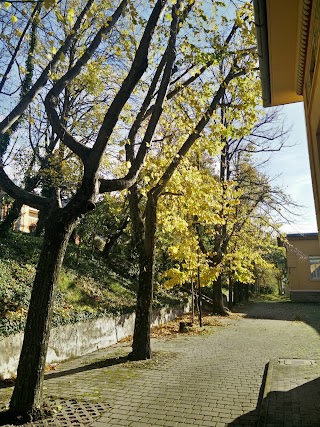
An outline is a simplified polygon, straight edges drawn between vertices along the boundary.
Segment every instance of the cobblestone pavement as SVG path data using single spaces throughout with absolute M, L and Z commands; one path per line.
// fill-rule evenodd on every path
M 93 427 L 116 426 L 144 427 L 151 426 L 173 427 L 178 426 L 244 426 L 248 427 L 256 425 L 258 417 L 257 405 L 261 394 L 266 365 L 270 359 L 320 359 L 320 304 L 274 303 L 253 303 L 240 310 L 248 316 L 237 320 L 224 319 L 223 326 L 214 327 L 214 333 L 198 336 L 182 335 L 172 338 L 153 339 L 153 348 L 156 353 L 155 360 L 140 362 L 127 362 L 125 356 L 130 350 L 129 346 L 122 344 L 61 364 L 57 370 L 48 374 L 45 383 L 46 396 L 51 397 L 52 405 L 56 406 L 57 416 L 55 423 L 40 425 L 73 426 L 89 425 Z M 0 403 L 7 404 L 11 392 L 10 388 L 0 388 Z M 283 423 L 276 427 L 292 425 Z

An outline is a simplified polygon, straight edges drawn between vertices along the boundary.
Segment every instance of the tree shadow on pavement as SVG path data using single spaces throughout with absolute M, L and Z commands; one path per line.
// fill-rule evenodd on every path
M 312 327 L 320 334 L 320 303 L 313 302 L 304 303 L 285 301 L 278 301 L 276 302 L 259 302 L 249 303 L 242 306 L 234 307 L 232 311 L 236 313 L 240 313 L 245 314 L 245 317 L 255 319 L 283 320 L 286 321 L 300 321 L 305 323 Z
M 230 423 L 229 422 L 228 426 L 239 427 L 256 427 L 259 417 L 261 410 L 266 382 L 268 371 L 269 364 L 268 362 L 265 366 L 263 375 L 256 407 L 254 410 L 247 413 L 239 417 Z
M 230 423 L 226 424 L 229 426 L 236 427 L 256 427 L 258 422 L 259 412 L 256 408 L 254 411 L 250 411 L 250 412 L 239 417 Z M 281 426 L 276 426 L 279 427 Z
M 14 386 L 15 380 L 13 379 L 9 379 L 7 380 L 1 380 L 0 383 L 0 389 L 9 388 L 13 386 Z
M 87 371 L 97 369 L 114 366 L 128 361 L 129 359 L 128 355 L 126 356 L 116 357 L 103 360 L 84 365 L 69 369 L 61 370 L 53 372 L 47 373 L 45 375 L 45 379 L 52 379 Z M 7 380 L 3 381 L 0 381 L 0 388 L 8 388 L 14 386 L 14 380 Z
M 45 375 L 45 379 L 50 379 L 57 378 L 82 372 L 85 372 L 91 370 L 114 366 L 128 361 L 129 359 L 128 355 L 126 356 L 116 357 L 103 360 L 80 366 L 78 366 L 75 368 L 58 371 L 49 373 Z

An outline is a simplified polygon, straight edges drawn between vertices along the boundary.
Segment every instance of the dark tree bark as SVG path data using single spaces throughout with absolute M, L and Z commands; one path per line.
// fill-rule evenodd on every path
M 234 282 L 233 287 L 233 302 L 235 306 L 239 301 L 238 288 L 238 282 Z
M 38 419 L 42 414 L 42 401 L 44 370 L 48 345 L 55 292 L 58 279 L 66 249 L 69 239 L 78 218 L 90 210 L 94 209 L 95 205 L 92 201 L 96 199 L 96 179 L 88 180 L 84 179 L 82 185 L 75 196 L 64 209 L 58 202 L 59 198 L 51 201 L 51 209 L 45 224 L 45 233 L 41 252 L 38 263 L 36 276 L 34 281 L 28 313 L 23 344 L 17 372 L 17 378 L 10 404 L 9 412 L 13 418 L 20 417 L 24 420 Z M 48 205 L 43 207 L 48 209 Z
M 242 285 L 244 286 L 244 299 L 247 303 L 249 300 L 249 285 L 247 284 Z
M 238 281 L 234 283 L 234 304 L 237 304 L 241 302 L 242 300 L 241 288 L 242 284 Z
M 137 295 L 136 316 L 133 340 L 132 352 L 129 356 L 134 360 L 139 360 L 148 359 L 152 357 L 150 338 L 151 319 L 154 281 L 154 259 L 156 224 L 156 213 L 158 197 L 160 196 L 162 187 L 157 186 L 149 191 L 147 201 L 145 213 L 145 221 L 143 222 L 139 207 L 139 199 L 136 185 L 131 189 L 130 196 L 130 213 L 133 226 L 135 244 L 139 255 L 139 286 Z M 129 134 L 130 144 L 126 147 L 128 159 L 132 162 L 134 159 L 134 147 L 136 131 L 143 121 L 144 116 L 150 103 L 162 70 L 164 68 L 162 77 L 155 102 L 152 109 L 152 113 L 143 140 L 144 144 L 152 140 L 155 131 L 163 109 L 163 103 L 166 97 L 176 56 L 175 48 L 177 34 L 179 30 L 179 20 L 178 13 L 180 6 L 180 0 L 172 7 L 172 19 L 168 44 L 165 54 L 165 60 L 161 61 L 157 71 L 146 95 L 144 102 Z
M 36 419 L 41 415 L 43 382 L 51 319 L 52 318 L 53 304 L 57 281 L 68 241 L 75 224 L 75 219 L 71 217 L 67 218 L 63 218 L 63 213 L 55 208 L 50 215 L 46 223 L 44 241 L 38 264 L 37 271 L 33 287 L 25 331 L 23 344 L 17 374 L 17 379 L 10 404 L 10 411 L 16 415 L 21 414 L 26 419 Z
M 129 221 L 129 217 L 128 215 L 120 225 L 116 233 L 112 234 L 108 239 L 104 247 L 103 252 L 103 256 L 106 258 L 104 259 L 108 259 L 111 251 L 113 247 L 127 226 Z
M 133 360 L 151 359 L 152 355 L 150 340 L 150 333 L 152 309 L 154 274 L 154 253 L 155 245 L 156 223 L 156 218 L 157 198 L 151 193 L 149 193 L 147 203 L 145 217 L 145 238 L 141 245 L 139 252 L 140 256 L 139 263 L 139 285 L 137 297 L 136 316 L 133 340 L 132 352 L 129 356 Z
M 229 309 L 231 309 L 234 303 L 233 302 L 233 282 L 230 277 L 229 280 L 229 291 L 228 289 L 229 298 L 228 305 Z
M 38 220 L 34 233 L 34 235 L 39 237 L 42 233 L 44 230 L 45 226 L 45 222 L 47 218 L 48 214 L 48 212 L 43 209 L 41 210 L 39 210 L 38 216 Z
M 157 201 L 174 173 L 195 142 L 200 137 L 201 133 L 209 121 L 219 102 L 222 98 L 225 92 L 227 86 L 232 79 L 238 76 L 245 75 L 244 71 L 236 73 L 230 71 L 226 78 L 217 91 L 212 100 L 210 105 L 197 124 L 194 131 L 189 135 L 157 183 L 148 193 L 148 197 L 144 225 L 139 209 L 139 202 L 136 191 L 136 187 L 131 191 L 130 204 L 130 214 L 132 219 L 134 230 L 140 231 L 140 235 L 134 231 L 137 250 L 140 254 L 140 265 L 139 286 L 136 313 L 136 318 L 133 342 L 133 350 L 130 356 L 135 360 L 140 360 L 152 357 L 150 339 L 151 312 L 153 293 L 154 247 L 156 228 L 156 215 Z M 228 314 L 224 309 L 224 314 Z M 144 326 L 142 322 L 147 322 Z
M 222 282 L 222 275 L 219 275 L 219 276 L 216 281 L 213 285 L 212 300 L 213 298 L 213 313 L 225 316 L 228 314 L 225 308 L 223 303 Z
M 239 302 L 242 303 L 244 299 L 244 293 L 243 284 L 241 283 L 239 283 Z
M 199 326 L 202 327 L 202 301 L 201 286 L 200 271 L 200 267 L 198 267 L 197 275 L 198 287 L 198 310 L 199 322 Z

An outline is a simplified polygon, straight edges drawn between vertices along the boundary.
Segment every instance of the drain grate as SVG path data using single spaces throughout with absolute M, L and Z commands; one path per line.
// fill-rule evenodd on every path
M 110 409 L 110 405 L 87 400 L 65 399 L 55 399 L 50 399 L 50 409 L 55 411 L 52 417 L 50 418 L 27 424 L 28 426 L 37 427 L 71 427 L 69 426 L 78 427 L 87 426 L 98 418 L 101 417 L 104 412 Z

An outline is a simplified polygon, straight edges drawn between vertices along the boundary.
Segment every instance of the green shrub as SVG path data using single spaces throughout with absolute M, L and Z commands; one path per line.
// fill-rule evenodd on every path
M 110 315 L 116 315 L 133 312 L 135 307 L 136 299 L 137 282 L 126 275 L 122 276 L 111 268 L 100 255 L 95 253 L 89 248 L 83 248 L 80 256 L 77 247 L 73 244 L 69 244 L 62 272 L 60 276 L 54 304 L 53 326 L 63 325 Z M 32 286 L 36 271 L 36 264 L 39 256 L 42 239 L 33 236 L 20 233 L 11 233 L 9 237 L 0 241 L 0 336 L 6 336 L 23 330 L 25 325 L 26 317 L 31 294 Z M 154 307 L 160 307 L 166 304 L 175 304 L 184 300 L 185 295 L 178 288 L 170 291 L 159 288 L 154 294 Z

